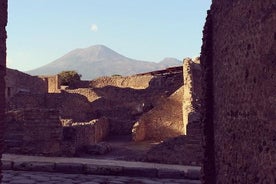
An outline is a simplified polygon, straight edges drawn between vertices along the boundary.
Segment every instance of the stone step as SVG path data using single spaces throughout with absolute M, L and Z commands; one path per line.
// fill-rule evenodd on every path
M 136 177 L 165 178 L 179 178 L 195 180 L 199 180 L 200 176 L 200 167 L 196 166 L 188 166 L 178 165 L 164 164 L 141 162 L 134 162 L 114 160 L 93 159 L 77 158 L 53 157 L 32 156 L 18 155 L 7 154 L 3 154 L 2 158 L 3 168 L 7 170 L 39 171 L 50 172 L 73 173 L 99 175 L 131 176 Z

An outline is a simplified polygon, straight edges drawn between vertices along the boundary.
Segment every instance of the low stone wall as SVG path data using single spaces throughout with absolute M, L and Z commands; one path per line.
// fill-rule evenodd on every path
M 90 83 L 90 87 L 95 88 L 101 88 L 107 86 L 114 86 L 122 88 L 123 88 L 144 89 L 148 87 L 149 87 L 149 83 L 153 77 L 152 75 L 148 74 L 149 75 L 144 75 L 140 76 L 136 75 L 125 77 L 121 76 L 105 77 L 101 77 L 95 80 L 92 80 Z
M 98 99 L 100 98 L 98 94 L 97 96 L 97 93 L 90 88 L 79 88 L 77 89 L 67 89 L 66 91 L 67 93 L 78 94 L 85 96 L 89 102 L 93 102 L 93 101 Z
M 5 138 L 5 147 L 6 151 L 16 153 L 27 153 L 49 155 L 59 155 L 61 152 L 62 128 L 59 118 L 59 111 L 52 109 L 27 109 L 21 110 L 12 111 L 7 114 Z
M 67 155 L 74 155 L 78 149 L 79 149 L 84 146 L 91 145 L 95 144 L 101 141 L 109 135 L 109 122 L 107 118 L 101 118 L 96 120 L 92 120 L 89 122 L 83 122 L 67 123 L 65 127 L 63 127 L 63 153 Z
M 93 119 L 93 113 L 91 109 L 90 103 L 85 96 L 78 94 L 68 93 L 63 91 L 62 93 L 37 94 L 18 94 L 11 99 L 8 104 L 7 109 L 8 110 L 24 109 L 33 108 L 39 108 L 58 109 L 60 112 L 60 116 L 63 118 L 73 119 L 75 121 L 86 121 L 92 119 Z
M 81 122 L 73 123 L 72 120 L 62 121 L 60 119 L 59 111 L 55 109 L 25 109 L 23 110 L 17 110 L 8 112 L 6 122 L 6 130 L 4 138 L 5 142 L 5 152 L 12 153 L 39 155 L 59 156 L 62 155 L 74 155 L 77 149 L 85 145 L 91 145 L 102 141 L 109 133 L 109 123 L 108 119 L 104 118 L 87 122 Z

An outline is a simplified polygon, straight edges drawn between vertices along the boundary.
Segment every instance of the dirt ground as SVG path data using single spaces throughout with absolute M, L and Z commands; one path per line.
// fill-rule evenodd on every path
M 109 145 L 110 145 L 111 150 L 107 153 L 100 155 L 95 154 L 91 155 L 85 154 L 78 155 L 81 157 L 89 158 L 102 159 L 121 160 L 136 161 L 145 161 L 145 156 L 147 151 L 153 146 L 159 143 L 159 142 L 148 141 L 136 142 L 135 142 L 131 140 L 131 136 L 125 135 L 127 136 L 115 136 L 109 137 L 105 140 L 103 142 Z

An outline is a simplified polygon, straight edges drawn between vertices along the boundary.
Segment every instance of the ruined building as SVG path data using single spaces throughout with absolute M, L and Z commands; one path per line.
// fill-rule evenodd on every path
M 276 2 L 273 0 L 261 0 L 257 1 L 251 0 L 214 0 L 207 17 L 203 34 L 203 43 L 201 55 L 201 62 L 203 70 L 204 100 L 204 107 L 203 116 L 205 143 L 205 157 L 203 169 L 203 183 L 213 184 L 266 183 L 275 183 L 276 179 L 276 75 Z
M 202 182 L 210 184 L 261 183 L 275 183 L 276 169 L 276 160 L 275 156 L 276 150 L 276 105 L 276 84 L 275 79 L 276 67 L 275 63 L 276 59 L 276 5 L 274 0 L 243 0 L 213 0 L 213 4 L 208 14 L 203 34 L 203 42 L 201 55 L 203 96 L 202 99 L 202 116 L 204 139 L 204 159 L 202 171 L 203 175 Z M 5 28 L 7 21 L 7 0 L 1 0 L 0 7 L 0 102 L 0 147 L 2 152 L 3 144 L 2 138 L 4 129 L 3 128 L 5 97 L 5 84 L 4 79 L 6 67 L 5 65 L 6 57 L 6 33 Z

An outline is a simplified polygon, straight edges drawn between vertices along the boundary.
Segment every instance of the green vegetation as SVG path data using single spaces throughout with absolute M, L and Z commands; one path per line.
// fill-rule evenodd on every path
M 80 81 L 80 80 L 82 76 L 83 75 L 79 74 L 75 71 L 63 71 L 57 75 L 61 76 L 60 77 L 61 83 L 61 85 L 67 85 L 69 86 L 79 81 Z
M 121 77 L 121 75 L 119 74 L 113 74 L 112 77 Z

